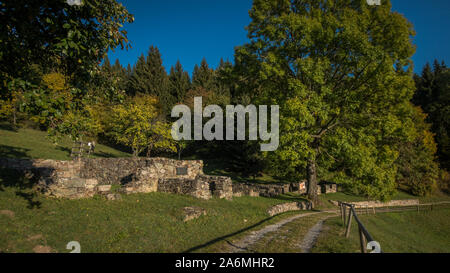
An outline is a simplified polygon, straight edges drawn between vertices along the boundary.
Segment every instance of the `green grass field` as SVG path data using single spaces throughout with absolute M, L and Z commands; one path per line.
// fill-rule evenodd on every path
M 62 253 L 70 251 L 65 248 L 69 241 L 80 241 L 82 252 L 221 252 L 226 240 L 237 240 L 252 231 L 291 216 L 300 212 L 289 212 L 270 218 L 266 211 L 271 206 L 284 202 L 305 201 L 304 197 L 293 194 L 280 195 L 274 198 L 252 197 L 243 197 L 235 198 L 231 201 L 216 199 L 202 200 L 187 196 L 159 193 L 124 195 L 122 200 L 108 201 L 99 195 L 91 199 L 73 200 L 48 198 L 33 191 L 31 182 L 13 171 L 0 169 L 0 252 L 32 252 L 37 245 L 50 247 L 52 251 Z M 382 245 L 383 250 L 387 252 L 449 252 L 449 230 L 450 216 L 449 210 L 440 210 L 427 213 L 418 214 L 413 212 L 381 214 L 373 216 L 361 216 L 362 220 L 372 234 Z M 69 160 L 71 141 L 65 138 L 59 145 L 52 144 L 46 137 L 46 132 L 30 129 L 13 130 L 0 125 L 0 157 L 37 158 Z M 295 246 L 298 241 L 321 216 L 317 215 L 298 219 L 288 224 L 278 231 L 264 238 L 252 247 L 252 252 L 292 252 L 298 250 Z M 359 252 L 359 246 L 355 225 L 350 239 L 343 238 L 339 219 L 333 218 L 326 221 L 326 229 L 319 239 L 315 252 Z M 221 160 L 205 160 L 205 173 L 215 175 L 224 175 L 231 176 L 235 182 L 252 181 L 226 170 Z M 336 209 L 328 200 L 355 201 L 365 201 L 365 198 L 343 193 L 320 195 L 321 204 L 318 209 Z M 183 219 L 182 207 L 197 206 L 206 209 L 207 215 L 185 223 Z M 94 157 L 126 157 L 131 155 L 104 145 L 97 145 Z M 421 203 L 435 201 L 450 200 L 450 196 L 442 195 L 420 198 Z M 252 183 L 266 183 L 281 182 L 272 177 L 262 176 Z M 418 198 L 400 191 L 394 199 Z
M 233 201 L 214 199 L 206 201 L 191 197 L 160 193 L 124 195 L 121 201 L 108 201 L 99 195 L 92 199 L 72 200 L 48 198 L 33 192 L 31 182 L 12 171 L 0 170 L 0 252 L 31 252 L 36 245 L 50 246 L 54 252 L 69 252 L 66 248 L 66 244 L 71 241 L 79 241 L 83 252 L 179 252 L 190 251 L 201 252 L 218 239 L 236 235 L 247 229 L 260 227 L 285 217 L 290 214 L 270 218 L 266 212 L 270 206 L 285 202 L 284 198 L 275 199 L 247 197 L 234 198 Z M 0 157 L 31 158 L 41 158 L 63 160 L 69 160 L 71 141 L 65 138 L 59 145 L 52 144 L 46 137 L 46 132 L 30 129 L 19 129 L 15 131 L 4 127 L 0 132 Z M 206 209 L 207 215 L 186 223 L 183 220 L 182 208 L 186 206 L 198 206 Z M 97 145 L 94 157 L 118 157 L 130 155 L 103 145 Z
M 443 193 L 437 192 L 432 195 L 421 197 L 415 196 L 402 191 L 398 190 L 396 194 L 392 198 L 392 200 L 416 199 L 418 199 L 420 203 L 424 203 L 444 201 L 450 201 L 450 196 Z M 319 196 L 319 198 L 323 204 L 323 208 L 330 208 L 333 206 L 330 206 L 328 200 L 340 201 L 347 202 L 354 202 L 367 201 L 367 198 L 353 195 L 348 193 L 340 192 L 335 193 L 331 193 L 324 195 Z
M 58 145 L 53 144 L 47 137 L 47 133 L 42 131 L 23 128 L 17 130 L 13 130 L 4 125 L 0 127 L 0 157 L 27 158 L 37 158 L 61 160 L 70 160 L 70 153 L 72 146 L 72 141 L 68 138 L 62 139 Z M 97 144 L 95 150 L 93 157 L 129 157 L 130 154 L 119 151 L 105 145 Z
M 388 253 L 450 253 L 450 207 L 421 212 L 413 211 L 386 213 L 381 213 L 374 215 L 359 215 L 361 221 L 372 236 L 380 245 L 383 252 Z M 325 221 L 324 230 L 320 235 L 313 251 L 317 253 L 360 253 L 360 244 L 357 224 L 353 220 L 351 231 L 349 238 L 345 238 L 344 233 L 344 228 L 340 217 L 336 217 Z
M 79 241 L 83 252 L 168 252 L 200 251 L 213 240 L 235 233 L 252 226 L 260 226 L 270 219 L 269 223 L 282 218 L 282 216 L 270 218 L 265 211 L 271 206 L 283 202 L 283 200 L 258 197 L 239 197 L 229 201 L 220 199 L 202 200 L 187 196 L 159 193 L 124 195 L 122 200 L 108 201 L 104 197 L 97 196 L 92 199 L 71 200 L 47 198 L 37 194 L 27 187 L 14 187 L 4 186 L 7 179 L 13 179 L 14 173 L 4 171 L 0 179 L 0 211 L 12 212 L 14 216 L 0 213 L 0 252 L 31 252 L 35 245 L 46 245 L 58 252 L 69 252 L 65 248 L 69 241 Z M 207 215 L 185 223 L 183 219 L 182 208 L 186 206 L 198 206 L 206 209 Z M 27 181 L 22 181 L 23 185 L 27 185 Z

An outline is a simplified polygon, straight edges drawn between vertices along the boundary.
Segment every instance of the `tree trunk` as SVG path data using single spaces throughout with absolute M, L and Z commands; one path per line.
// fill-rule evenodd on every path
M 16 119 L 17 121 L 16 115 L 16 111 L 14 106 L 13 115 L 13 125 L 16 126 L 17 124 Z
M 153 149 L 153 144 L 152 144 L 148 146 L 147 149 L 146 157 L 149 158 L 150 158 L 152 149 Z
M 177 150 L 178 156 L 178 160 L 182 160 L 181 159 L 182 148 L 181 145 L 177 144 Z
M 307 171 L 307 179 L 308 185 L 307 192 L 308 198 L 312 201 L 313 205 L 316 205 L 318 201 L 317 188 L 317 173 L 316 164 L 315 160 L 310 159 L 308 162 Z

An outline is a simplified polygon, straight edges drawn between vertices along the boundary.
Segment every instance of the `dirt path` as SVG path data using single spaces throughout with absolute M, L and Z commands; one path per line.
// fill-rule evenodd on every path
M 310 253 L 319 235 L 322 230 L 324 221 L 333 216 L 327 216 L 319 221 L 318 223 L 311 228 L 305 236 L 302 241 L 299 245 L 299 247 L 302 251 L 302 253 Z
M 277 231 L 281 227 L 286 224 L 300 218 L 316 214 L 322 213 L 324 212 L 314 212 L 312 213 L 307 213 L 296 215 L 280 221 L 274 224 L 265 227 L 257 231 L 253 231 L 247 236 L 234 243 L 227 241 L 228 245 L 228 249 L 224 252 L 229 253 L 233 253 L 245 251 L 252 245 L 266 235 L 267 233 Z
M 293 221 L 300 218 L 318 214 L 336 213 L 336 210 L 328 210 L 326 211 L 322 211 L 300 214 L 287 218 L 278 222 L 274 224 L 269 225 L 259 230 L 253 231 L 248 235 L 241 239 L 236 242 L 226 241 L 228 244 L 224 251 L 226 253 L 234 253 L 248 251 L 252 245 L 264 237 L 268 233 L 274 232 L 278 230 L 284 225 Z M 318 236 L 322 230 L 323 222 L 327 219 L 335 215 L 328 215 L 322 219 L 315 225 L 311 228 L 303 239 L 298 245 L 298 248 L 302 250 L 303 253 L 309 253 L 314 245 L 316 241 Z

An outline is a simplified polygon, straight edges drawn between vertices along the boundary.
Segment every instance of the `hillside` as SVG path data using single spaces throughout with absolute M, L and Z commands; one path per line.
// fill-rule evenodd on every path
M 120 201 L 108 201 L 99 195 L 91 199 L 72 200 L 48 198 L 34 192 L 29 180 L 12 171 L 0 169 L 0 252 L 32 252 L 37 245 L 48 247 L 53 252 L 69 252 L 66 248 L 66 244 L 71 241 L 79 241 L 83 252 L 183 252 L 223 237 L 249 229 L 260 227 L 278 220 L 286 216 L 269 217 L 266 212 L 269 207 L 286 201 L 282 199 L 273 199 L 258 197 L 241 197 L 228 201 L 214 198 L 207 201 L 187 196 L 159 193 L 123 195 Z M 0 157 L 37 158 L 69 160 L 71 143 L 68 138 L 58 145 L 53 145 L 46 137 L 46 132 L 29 129 L 21 129 L 14 131 L 3 127 L 0 131 Z M 195 206 L 206 209 L 207 215 L 186 223 L 183 220 L 182 207 Z M 94 157 L 121 157 L 130 155 L 103 145 L 97 145 Z
M 15 130 L 3 124 L 0 127 L 0 157 L 29 158 L 37 158 L 61 160 L 70 160 L 70 152 L 73 144 L 69 138 L 65 138 L 57 145 L 53 144 L 47 137 L 47 132 L 37 130 L 22 128 Z M 97 143 L 93 157 L 128 157 L 130 154 L 122 152 L 110 147 Z

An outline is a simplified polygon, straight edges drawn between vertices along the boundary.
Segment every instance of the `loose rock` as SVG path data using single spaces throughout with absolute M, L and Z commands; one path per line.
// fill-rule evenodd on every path
M 198 218 L 203 215 L 205 215 L 207 214 L 205 209 L 198 207 L 185 207 L 183 208 L 184 214 L 184 222 L 185 222 Z
M 0 213 L 0 215 L 5 215 L 11 218 L 14 218 L 15 214 L 13 211 L 9 210 L 1 210 Z

